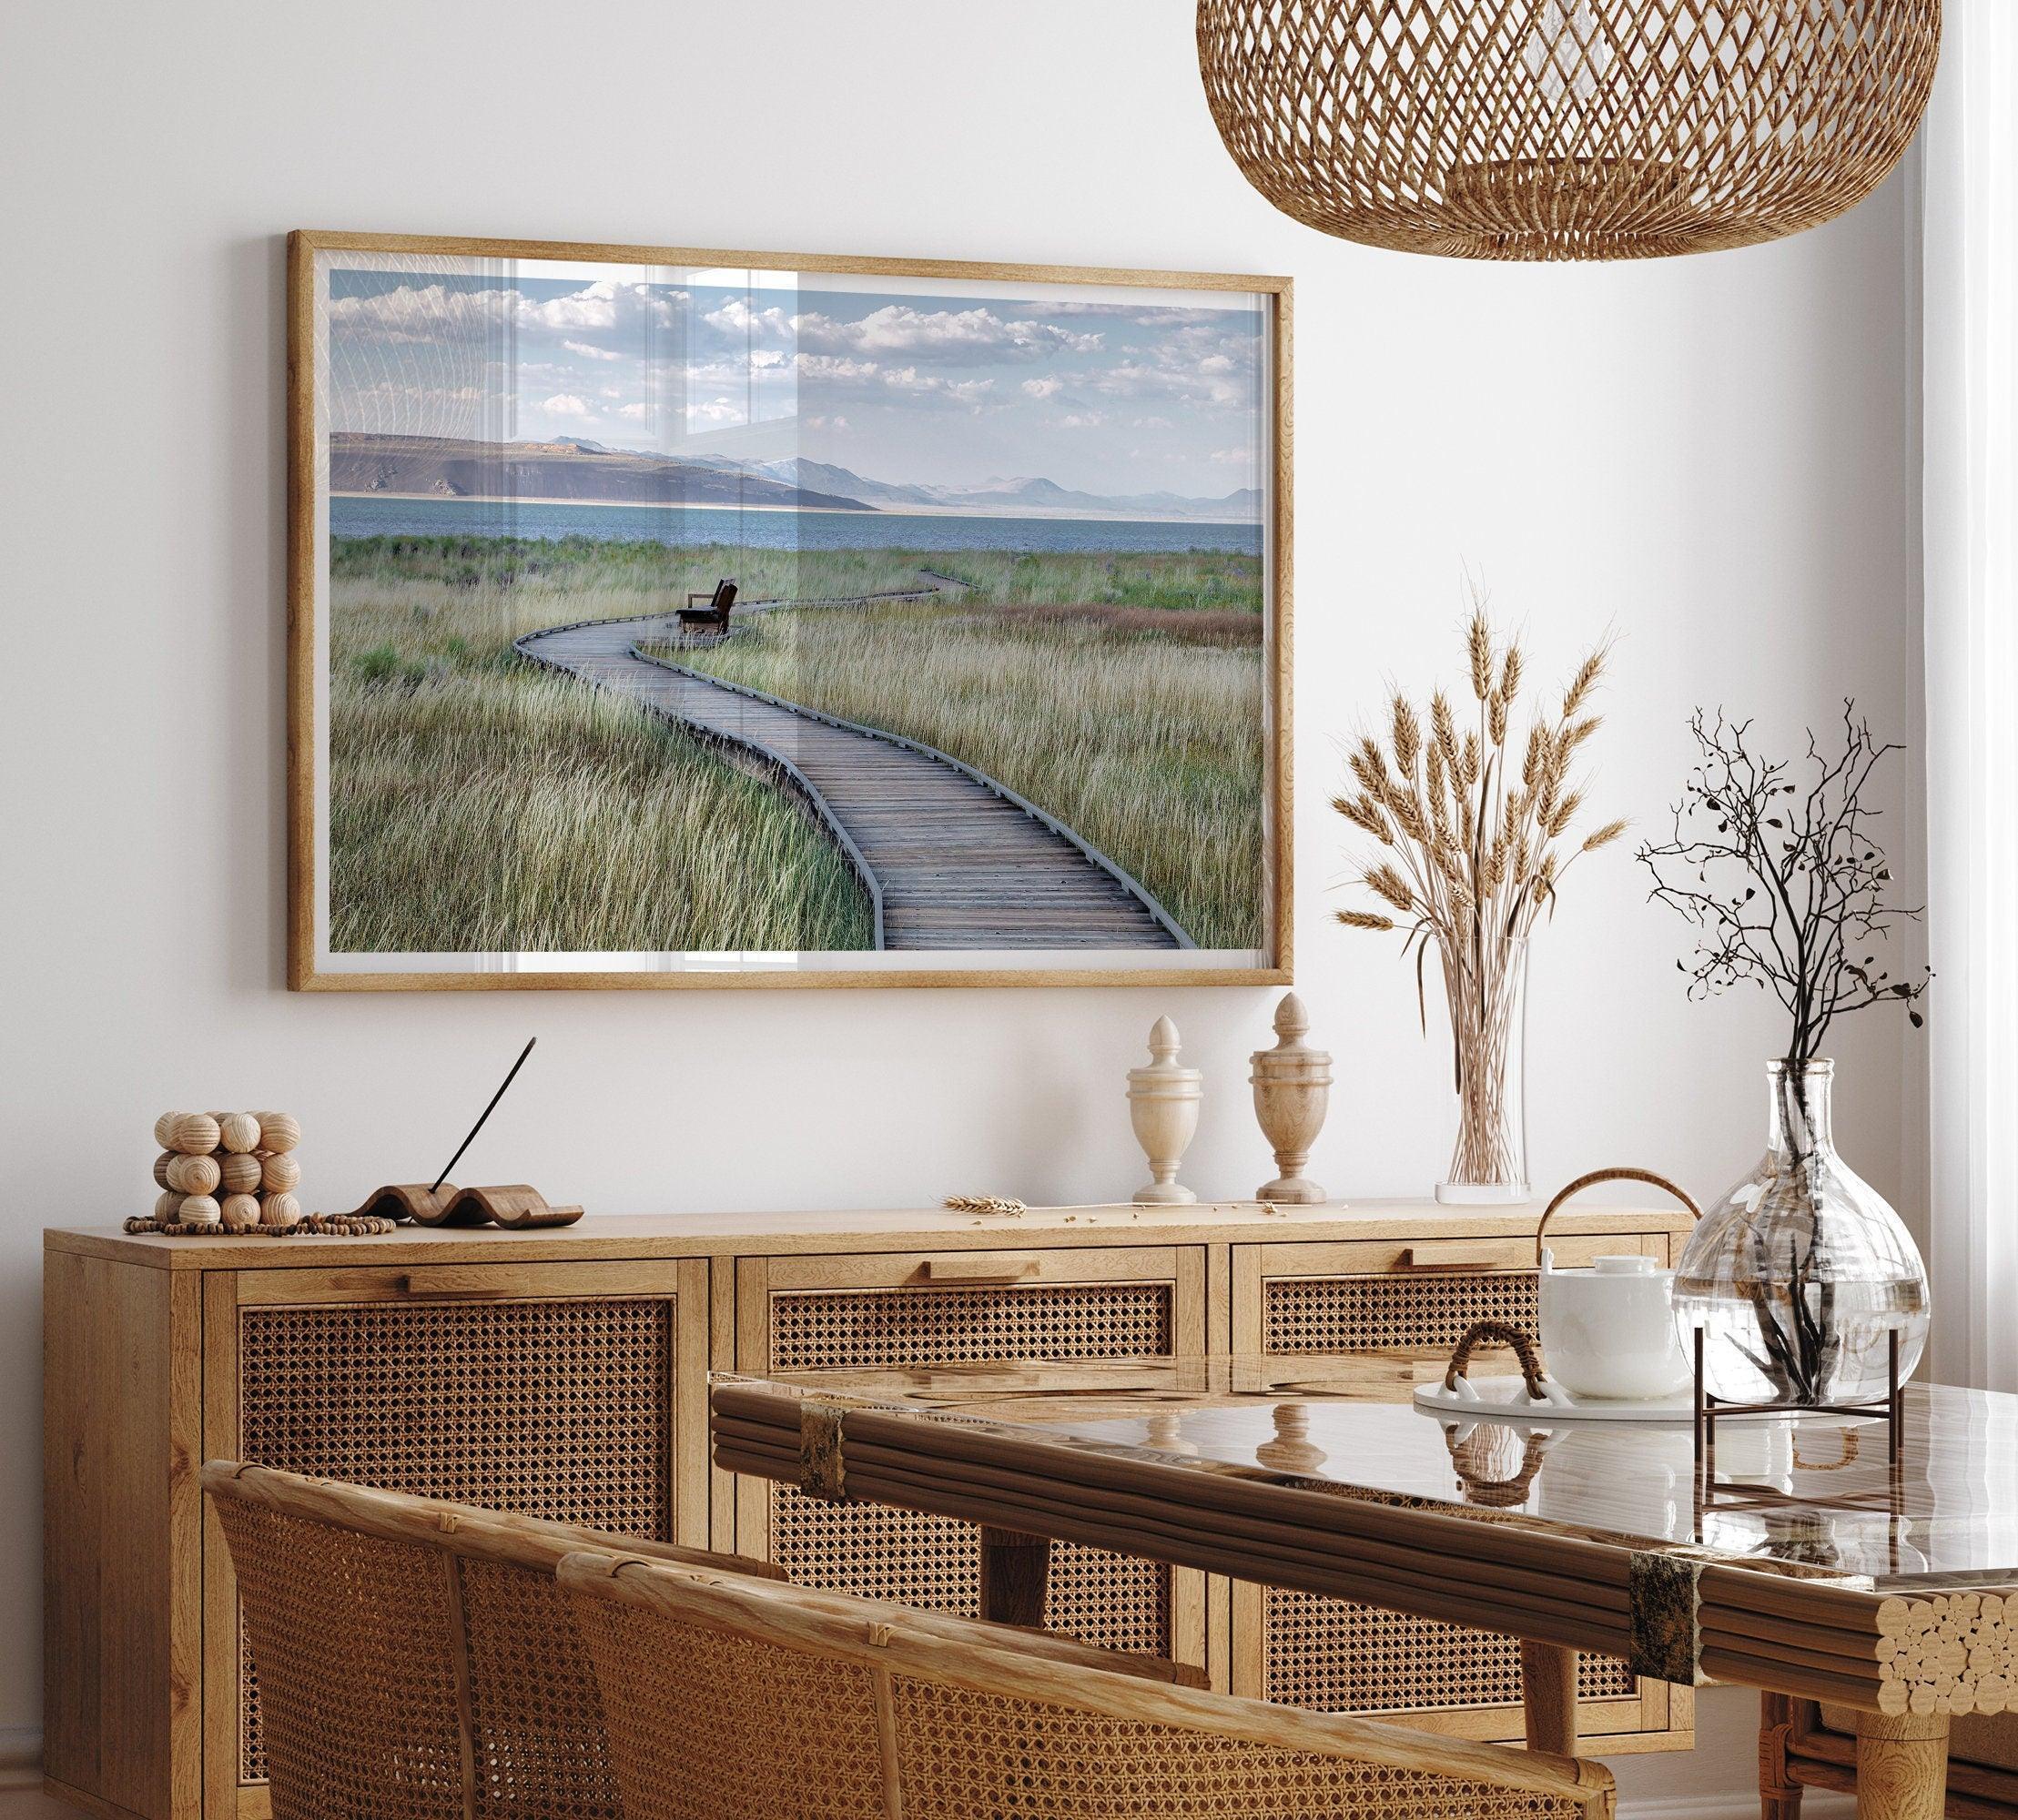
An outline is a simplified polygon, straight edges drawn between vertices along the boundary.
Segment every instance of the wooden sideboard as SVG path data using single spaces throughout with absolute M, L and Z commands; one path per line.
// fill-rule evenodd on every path
M 102 1814 L 161 1820 L 229 1820 L 269 1814 L 255 1680 L 243 1655 L 229 1558 L 197 1486 L 201 1461 L 221 1456 L 776 1559 L 796 1579 L 916 1603 L 971 1610 L 978 1592 L 973 1532 L 937 1518 L 815 1502 L 788 1489 L 715 1471 L 705 1451 L 709 1369 L 1270 1350 L 1364 1353 L 1370 1392 L 1399 1398 L 1479 1314 L 1534 1320 L 1533 1208 L 1451 1209 L 1409 1201 L 1267 1211 L 1247 1206 L 1039 1210 L 1011 1219 L 928 1210 L 591 1218 L 554 1233 L 413 1228 L 366 1239 L 127 1237 L 112 1230 L 49 1230 L 45 1248 L 46 1774 L 50 1789 Z M 1051 1623 L 1096 1640 L 1204 1663 L 1215 1685 L 1285 1703 L 1391 1714 L 1466 1737 L 1521 1737 L 1516 1645 L 1486 1634 L 1068 1547 L 1052 1564 Z M 1594 1754 L 1685 1747 L 1693 1740 L 1689 1694 L 1597 1658 L 1582 1666 L 1582 1731 Z M 1558 1264 L 1631 1249 L 1669 1263 L 1687 1222 L 1667 1211 L 1569 1208 L 1550 1228 Z

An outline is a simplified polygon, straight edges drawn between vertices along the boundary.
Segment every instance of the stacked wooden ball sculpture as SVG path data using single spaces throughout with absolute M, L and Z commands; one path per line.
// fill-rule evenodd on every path
M 301 1176 L 296 1150 L 301 1132 L 295 1117 L 280 1112 L 193 1113 L 168 1112 L 155 1122 L 154 1135 L 162 1150 L 154 1166 L 154 1179 L 162 1191 L 153 1209 L 153 1228 L 167 1231 L 290 1231 L 302 1218 L 295 1191 Z

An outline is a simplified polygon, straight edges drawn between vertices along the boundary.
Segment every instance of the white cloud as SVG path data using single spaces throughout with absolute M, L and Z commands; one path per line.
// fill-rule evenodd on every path
M 741 297 L 732 297 L 716 309 L 705 314 L 703 321 L 724 333 L 743 337 L 766 337 L 782 340 L 789 339 L 795 321 L 780 308 L 775 305 L 754 312 Z
M 1253 450 L 1247 447 L 1230 447 L 1212 451 L 1209 458 L 1212 462 L 1224 465 L 1251 465 L 1253 460 Z
M 654 364 L 656 380 L 670 391 L 740 387 L 751 384 L 774 386 L 790 383 L 794 369 L 782 355 L 765 361 L 738 352 L 727 358 L 686 360 L 674 358 Z
M 938 375 L 921 374 L 916 367 L 884 369 L 882 382 L 890 389 L 909 394 L 942 396 L 958 402 L 976 406 L 993 390 L 994 380 L 990 379 L 953 381 Z
M 688 293 L 664 290 L 644 284 L 603 280 L 554 298 L 535 300 L 515 288 L 472 288 L 441 283 L 404 283 L 380 293 L 337 298 L 329 304 L 328 314 L 332 336 L 357 336 L 398 343 L 448 343 L 510 327 L 527 336 L 556 332 L 573 337 L 562 344 L 591 358 L 622 359 L 579 339 L 583 332 L 611 331 L 622 338 L 642 333 L 644 328 L 671 329 Z
M 643 420 L 648 416 L 648 406 L 643 402 L 632 402 L 621 406 L 615 414 L 620 417 L 633 420 Z
M 847 417 L 841 415 L 813 415 L 804 420 L 806 427 L 812 430 L 846 430 L 848 426 Z
M 1124 362 L 1096 375 L 1089 375 L 1084 383 L 1091 389 L 1112 398 L 1171 398 L 1224 408 L 1250 403 L 1252 395 L 1247 386 L 1225 378 L 1200 373 L 1194 365 L 1188 367 L 1149 366 L 1140 362 Z
M 1051 398 L 1062 389 L 1063 381 L 1054 377 L 1040 378 L 1021 381 L 1020 389 L 1030 397 L 1040 400 Z
M 725 399 L 718 398 L 714 400 L 689 402 L 684 410 L 688 423 L 718 424 L 742 422 L 744 419 L 743 408 Z
M 1222 374 L 1233 370 L 1233 361 L 1225 354 L 1214 354 L 1201 359 L 1197 364 L 1197 370 L 1203 374 Z
M 1247 316 L 1252 313 L 1231 305 L 1222 308 L 1195 307 L 1158 306 L 1063 300 L 1046 303 L 1041 308 L 1046 315 L 1064 317 L 1104 317 L 1125 319 L 1139 327 L 1155 329 L 1212 324 L 1230 315 Z
M 552 415 L 558 417 L 577 418 L 585 417 L 591 414 L 591 407 L 584 399 L 575 394 L 559 393 L 543 399 L 542 408 Z
M 795 357 L 795 365 L 801 379 L 816 381 L 845 381 L 865 379 L 874 377 L 879 370 L 878 363 L 873 360 L 857 360 L 837 356 L 801 352 Z
M 564 339 L 562 345 L 565 349 L 581 357 L 595 360 L 613 361 L 621 359 L 624 356 L 620 351 L 600 348 L 574 339 Z
M 790 318 L 801 348 L 830 354 L 903 355 L 918 360 L 973 362 L 1032 360 L 1057 352 L 1092 352 L 1102 344 L 1100 333 L 1080 334 L 1047 322 L 1006 319 L 982 306 L 962 310 L 921 311 L 906 305 L 890 303 L 853 322 L 844 322 L 818 312 L 806 312 Z
M 1060 420 L 1061 427 L 1069 429 L 1082 429 L 1097 427 L 1105 420 L 1103 414 L 1096 411 L 1069 413 Z

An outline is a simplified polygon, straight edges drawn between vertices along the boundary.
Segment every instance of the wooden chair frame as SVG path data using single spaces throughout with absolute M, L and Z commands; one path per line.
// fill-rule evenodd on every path
M 557 1572 L 563 1586 L 580 1597 L 622 1603 L 689 1624 L 796 1652 L 826 1656 L 866 1667 L 877 1676 L 900 1675 L 1134 1722 L 1187 1728 L 1263 1746 L 1449 1776 L 1575 1802 L 1594 1820 L 1609 1820 L 1615 1810 L 1614 1779 L 1603 1764 L 1436 1735 L 1396 1724 L 1282 1707 L 1114 1672 L 1105 1653 L 1087 1647 L 1027 1647 L 1020 1634 L 1006 1643 L 1000 1627 L 774 1582 L 761 1582 L 614 1552 L 583 1550 L 563 1560 Z
M 1770 1694 L 1761 1695 L 1759 1786 L 1763 1820 L 1800 1820 L 1803 1794 L 1808 1787 L 1854 1793 L 1858 1787 L 1857 1738 L 1825 1723 L 1819 1702 Z M 1949 1762 L 1944 1811 L 1947 1820 L 2018 1820 L 2018 1773 L 1952 1754 Z
M 438 1548 L 461 1556 L 551 1572 L 567 1555 L 583 1549 L 619 1548 L 638 1558 L 783 1581 L 780 1568 L 741 1556 L 627 1537 L 464 1504 L 427 1499 L 224 1460 L 213 1460 L 203 1466 L 200 1481 L 208 1495 L 265 1506 L 289 1516 L 322 1522 L 389 1541 Z

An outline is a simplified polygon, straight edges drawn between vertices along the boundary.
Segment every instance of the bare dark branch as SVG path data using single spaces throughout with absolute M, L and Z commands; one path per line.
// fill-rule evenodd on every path
M 1898 925 L 1922 914 L 1888 902 L 1892 875 L 1872 827 L 1882 814 L 1866 800 L 1879 764 L 1901 746 L 1878 742 L 1846 698 L 1841 751 L 1829 753 L 1810 731 L 1804 762 L 1812 775 L 1803 789 L 1786 761 L 1763 761 L 1749 745 L 1750 723 L 1695 712 L 1689 723 L 1699 753 L 1673 812 L 1670 839 L 1641 845 L 1638 856 L 1655 876 L 1651 897 L 1674 908 L 1700 933 L 1691 957 L 1678 962 L 1692 998 L 1719 993 L 1749 981 L 1776 995 L 1793 1020 L 1786 1059 L 1798 1065 L 1814 1057 L 1834 1017 L 1881 1003 L 1903 1003 L 1915 1027 L 1924 1021 L 1917 1006 L 1932 976 L 1898 980 L 1879 960 Z

